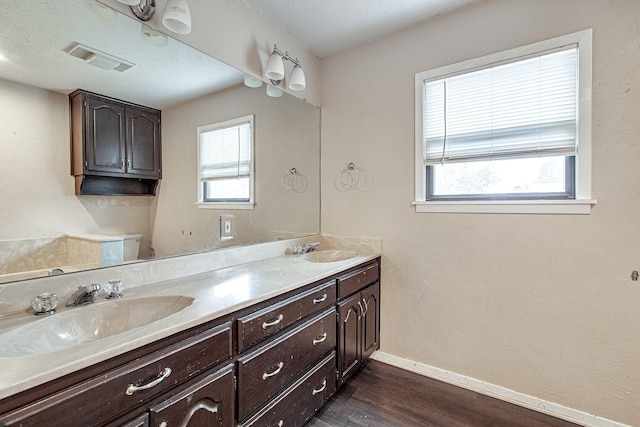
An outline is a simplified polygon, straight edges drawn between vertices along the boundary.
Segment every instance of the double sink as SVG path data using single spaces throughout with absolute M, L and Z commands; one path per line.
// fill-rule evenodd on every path
M 195 299 L 191 297 L 179 296 L 154 296 L 130 298 L 94 303 L 84 306 L 65 310 L 50 316 L 42 317 L 29 317 L 27 321 L 12 327 L 2 327 L 4 320 L 0 318 L 0 330 L 4 330 L 0 335 L 0 358 L 16 358 L 64 350 L 126 332 L 155 322 L 177 313 L 192 305 Z M 323 250 L 304 254 L 298 259 L 313 263 L 328 263 L 348 260 L 358 256 L 358 252 L 347 250 Z

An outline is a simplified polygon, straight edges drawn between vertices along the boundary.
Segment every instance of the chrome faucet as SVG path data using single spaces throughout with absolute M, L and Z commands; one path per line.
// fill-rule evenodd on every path
M 294 246 L 292 250 L 292 253 L 297 254 L 305 254 L 309 252 L 315 251 L 320 246 L 320 242 L 312 242 L 304 245 L 300 245 L 300 244 Z
M 100 291 L 101 287 L 99 283 L 93 283 L 85 286 L 80 286 L 76 292 L 72 295 L 71 299 L 67 302 L 66 306 L 78 306 L 95 302 L 96 294 Z

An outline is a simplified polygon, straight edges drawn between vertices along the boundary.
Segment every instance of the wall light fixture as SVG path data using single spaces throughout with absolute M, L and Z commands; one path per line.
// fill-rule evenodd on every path
M 306 80 L 305 75 L 297 58 L 295 59 L 290 56 L 288 52 L 283 52 L 277 48 L 277 45 L 274 45 L 274 49 L 268 61 L 265 72 L 265 76 L 269 79 L 274 86 L 278 86 L 285 76 L 285 70 L 284 61 L 291 61 L 294 65 L 293 69 L 289 77 L 288 84 L 289 89 L 296 91 L 303 91 L 306 87 Z

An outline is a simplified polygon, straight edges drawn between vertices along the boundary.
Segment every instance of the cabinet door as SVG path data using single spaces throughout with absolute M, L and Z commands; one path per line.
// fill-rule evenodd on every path
M 338 304 L 338 341 L 338 362 L 339 380 L 342 382 L 356 371 L 359 365 L 361 358 L 361 324 L 360 319 L 362 312 L 360 294 L 358 293 Z
M 108 172 L 121 174 L 125 172 L 125 106 L 95 97 L 87 97 L 85 108 L 86 119 L 85 138 L 85 150 L 86 154 L 85 165 L 86 170 L 90 172 Z
M 127 173 L 152 178 L 160 178 L 161 163 L 160 140 L 160 122 L 159 113 L 127 106 L 126 112 L 127 134 Z
M 379 281 L 368 287 L 362 291 L 362 301 L 364 308 L 364 312 L 362 318 L 362 360 L 367 359 L 373 352 L 379 348 L 380 322 L 379 316 L 380 312 L 379 300 L 380 290 Z
M 150 409 L 150 427 L 231 427 L 234 423 L 233 403 L 234 399 L 232 364 L 195 382 L 176 394 Z

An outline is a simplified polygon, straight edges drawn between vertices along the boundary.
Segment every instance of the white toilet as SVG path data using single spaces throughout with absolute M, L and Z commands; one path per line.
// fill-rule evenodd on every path
M 131 234 L 129 235 L 121 235 L 117 237 L 123 237 L 123 262 L 125 263 L 137 260 L 140 244 L 141 234 Z

